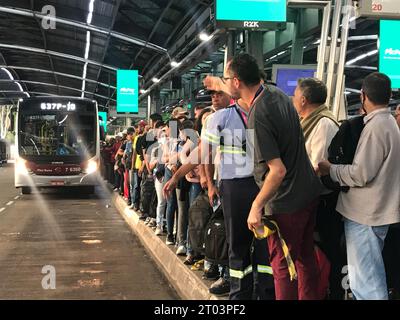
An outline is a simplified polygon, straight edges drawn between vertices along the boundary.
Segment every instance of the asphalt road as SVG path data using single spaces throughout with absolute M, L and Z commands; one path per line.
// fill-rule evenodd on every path
M 124 299 L 159 300 L 178 299 L 177 295 L 159 271 L 138 240 L 131 232 L 123 219 L 111 204 L 109 191 L 105 188 L 99 187 L 93 196 L 50 191 L 28 195 L 20 195 L 20 191 L 14 188 L 13 166 L 0 168 L 0 299 Z

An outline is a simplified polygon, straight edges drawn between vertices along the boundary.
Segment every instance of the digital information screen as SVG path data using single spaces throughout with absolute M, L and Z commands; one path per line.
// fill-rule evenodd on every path
M 358 4 L 358 16 L 366 17 L 370 17 L 380 19 L 400 19 L 400 11 L 399 0 L 360 0 Z
M 400 31 L 400 20 L 381 20 L 380 25 L 380 34 L 379 61 L 379 70 L 383 73 L 390 77 L 392 81 L 392 89 L 400 89 L 400 39 L 398 35 Z
M 139 109 L 139 104 L 138 100 L 139 92 L 138 83 L 139 85 L 138 76 L 138 70 L 117 70 L 117 113 L 138 113 Z
M 215 4 L 216 6 L 216 19 L 218 27 L 235 28 L 240 28 L 259 29 L 270 28 L 275 23 L 279 23 L 286 22 L 287 16 L 287 0 L 216 0 Z
M 101 121 L 101 125 L 103 126 L 105 134 L 107 131 L 107 112 L 103 112 L 99 111 L 98 114 L 101 119 L 102 119 Z
M 297 86 L 298 79 L 303 78 L 307 78 L 314 77 L 317 68 L 310 67 L 309 69 L 303 68 L 296 68 L 296 66 L 291 66 L 287 67 L 283 66 L 281 67 L 277 66 L 276 69 L 274 77 L 273 75 L 273 80 L 276 84 L 278 88 L 285 92 L 289 96 L 294 96 L 294 92 Z

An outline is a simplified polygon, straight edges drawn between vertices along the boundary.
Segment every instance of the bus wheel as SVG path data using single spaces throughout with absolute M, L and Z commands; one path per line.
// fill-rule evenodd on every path
M 31 188 L 29 187 L 22 187 L 22 194 L 25 195 L 31 194 Z

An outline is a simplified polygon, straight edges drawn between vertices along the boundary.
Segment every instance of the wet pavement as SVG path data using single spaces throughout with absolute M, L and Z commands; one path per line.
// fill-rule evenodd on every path
M 14 188 L 13 166 L 0 168 L 0 299 L 138 299 L 145 300 L 152 299 L 163 300 L 179 298 L 147 254 L 137 238 L 132 233 L 121 216 L 111 204 L 110 191 L 105 187 L 98 187 L 95 195 L 88 196 L 62 191 L 46 191 L 29 195 L 20 195 L 20 191 Z

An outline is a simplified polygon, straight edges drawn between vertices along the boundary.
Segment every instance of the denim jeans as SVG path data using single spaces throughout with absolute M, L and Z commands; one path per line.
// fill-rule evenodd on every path
M 175 189 L 167 200 L 166 219 L 167 217 L 167 233 L 172 235 L 174 231 L 175 211 L 176 213 L 177 207 L 177 201 Z M 172 173 L 167 167 L 165 168 L 164 183 L 166 183 L 170 180 L 172 176 Z
M 163 188 L 165 184 L 165 182 L 164 181 L 160 182 L 156 177 L 155 179 L 155 187 L 157 195 L 157 201 L 156 218 L 156 222 L 158 227 L 162 228 L 163 224 L 164 216 L 167 204 L 167 200 L 164 198 L 163 193 Z
M 176 191 L 178 207 L 178 215 L 177 242 L 179 246 L 185 246 L 185 248 L 187 244 L 188 224 L 189 220 L 188 219 L 189 215 L 188 213 L 189 209 L 189 205 L 188 192 L 186 191 L 182 191 L 181 189 L 177 189 Z M 182 196 L 185 200 L 179 200 Z M 185 194 L 181 194 L 185 192 L 187 193 Z
M 191 206 L 202 190 L 200 183 L 191 183 L 191 184 L 189 192 L 189 205 Z M 189 233 L 189 229 L 188 228 L 187 237 L 187 255 L 189 255 L 193 254 L 193 251 L 191 245 Z
M 132 176 L 131 180 L 131 191 L 132 203 L 137 207 L 139 207 L 140 199 L 140 191 L 141 177 L 139 177 L 138 170 L 136 169 L 130 171 Z
M 388 300 L 388 294 L 385 269 L 382 254 L 384 243 L 389 227 L 388 225 L 375 227 L 359 224 L 351 220 L 345 218 L 344 222 L 346 241 L 348 265 L 348 273 L 351 291 L 357 300 Z

